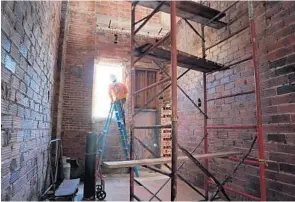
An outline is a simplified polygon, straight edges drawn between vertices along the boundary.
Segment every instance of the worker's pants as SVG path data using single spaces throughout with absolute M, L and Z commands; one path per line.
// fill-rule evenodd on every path
M 124 105 L 126 101 L 126 98 L 123 98 L 123 99 L 115 101 L 115 103 L 120 105 L 121 113 L 124 123 L 125 125 L 125 114 Z

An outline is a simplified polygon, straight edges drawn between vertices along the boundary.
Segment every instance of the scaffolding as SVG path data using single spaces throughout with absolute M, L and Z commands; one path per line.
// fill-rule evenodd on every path
M 177 192 L 177 177 L 184 182 L 206 200 L 215 200 L 220 191 L 226 199 L 230 200 L 225 191 L 233 192 L 253 200 L 266 200 L 265 169 L 264 150 L 262 124 L 260 92 L 260 82 L 256 36 L 253 7 L 253 2 L 249 1 L 248 4 L 249 26 L 244 27 L 222 40 L 209 47 L 209 49 L 225 41 L 231 37 L 250 27 L 250 31 L 252 46 L 252 56 L 244 58 L 227 66 L 206 60 L 206 50 L 205 25 L 215 29 L 219 29 L 228 25 L 220 20 L 230 8 L 236 5 L 238 1 L 233 3 L 222 12 L 192 1 L 178 3 L 174 1 L 169 2 L 147 1 L 133 1 L 131 4 L 131 110 L 132 116 L 130 122 L 130 161 L 125 161 L 125 165 L 119 162 L 114 163 L 112 168 L 119 167 L 130 167 L 130 202 L 135 199 L 139 201 L 141 198 L 134 193 L 134 182 L 138 182 L 134 177 L 134 172 L 132 168 L 136 165 L 141 165 L 154 171 L 170 177 L 160 188 L 157 192 L 153 193 L 147 187 L 143 186 L 147 191 L 153 195 L 150 200 L 156 197 L 160 201 L 157 195 L 164 186 L 171 180 L 171 201 L 176 200 Z M 228 126 L 212 125 L 208 125 L 207 106 L 207 102 L 209 101 L 246 94 L 253 94 L 254 92 L 256 96 L 256 103 L 257 125 L 232 125 Z M 255 83 L 255 90 L 212 99 L 207 99 L 206 78 L 208 74 L 218 71 L 222 71 L 248 60 L 253 60 Z M 203 115 L 204 134 L 201 141 L 191 153 L 178 144 L 177 111 L 177 87 Z M 257 129 L 257 135 L 254 139 L 247 153 L 240 158 L 231 156 L 233 154 L 240 154 L 236 152 L 221 153 L 208 153 L 208 130 L 213 130 L 215 129 Z M 135 34 L 159 11 L 170 13 L 171 31 L 160 40 L 142 52 L 136 59 L 133 53 L 135 49 Z M 172 116 L 170 125 L 142 126 L 134 126 L 134 117 L 154 99 L 155 99 L 171 86 L 171 96 Z M 134 130 L 138 129 L 163 128 L 172 127 L 172 159 L 159 158 L 152 150 L 141 141 L 134 136 Z M 260 183 L 260 198 L 244 192 L 239 191 L 225 185 L 238 168 L 242 163 L 259 165 Z M 200 58 L 177 51 L 176 46 L 176 15 L 185 21 L 201 40 L 202 44 L 202 57 Z M 168 77 L 140 90 L 135 91 L 135 64 L 144 57 L 148 57 L 153 60 L 158 66 Z M 203 72 L 203 87 L 204 105 L 203 110 L 195 103 L 177 83 L 177 81 L 191 70 Z M 178 148 L 185 154 L 186 158 L 191 160 L 205 175 L 204 182 L 204 194 L 183 177 L 178 171 L 184 164 L 184 162 L 177 167 L 177 162 L 182 159 L 178 155 Z M 230 174 L 220 183 L 209 171 L 209 158 L 218 157 L 222 157 L 238 162 Z M 169 81 L 172 82 L 153 97 L 140 109 L 135 112 L 135 100 L 136 94 L 147 90 Z M 134 160 L 134 141 L 136 140 L 148 151 L 156 158 L 150 161 L 146 159 L 140 160 Z M 149 15 L 140 20 L 135 21 L 135 12 L 138 5 L 154 9 Z M 258 139 L 258 160 L 252 160 L 247 158 L 256 142 Z M 167 61 L 171 60 L 171 77 L 156 61 Z M 158 47 L 171 37 L 171 50 L 167 51 Z M 203 142 L 204 146 L 204 154 L 196 156 L 192 155 Z M 197 22 L 201 24 L 201 33 L 198 32 L 187 19 Z M 161 164 L 165 165 L 171 172 L 171 174 L 151 165 Z M 210 197 L 208 192 L 209 184 L 213 184 L 217 186 L 215 191 Z M 177 76 L 177 65 L 188 69 L 181 74 Z M 112 169 L 111 162 L 105 162 L 105 165 Z M 198 159 L 204 159 L 204 165 L 201 164 Z M 142 23 L 135 30 L 135 24 Z M 167 164 L 171 161 L 171 167 Z

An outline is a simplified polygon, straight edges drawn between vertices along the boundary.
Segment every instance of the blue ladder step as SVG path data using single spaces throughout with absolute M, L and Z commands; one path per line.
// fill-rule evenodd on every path
M 108 135 L 113 113 L 115 113 L 115 116 L 119 133 L 121 133 L 119 135 L 124 153 L 127 160 L 131 159 L 130 158 L 130 149 L 129 138 L 127 132 L 126 127 L 124 123 L 123 118 L 121 114 L 122 110 L 120 105 L 118 104 L 112 104 L 110 108 L 109 114 L 106 122 L 104 126 L 103 132 L 101 133 L 102 137 L 99 141 L 99 166 L 101 166 L 102 158 L 103 157 L 106 143 L 106 138 Z M 133 167 L 136 177 L 139 177 L 138 169 L 137 167 Z M 135 156 L 136 158 L 136 153 Z

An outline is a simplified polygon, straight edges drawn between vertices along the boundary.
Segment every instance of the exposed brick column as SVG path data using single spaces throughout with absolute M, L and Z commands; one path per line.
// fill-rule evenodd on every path
M 64 81 L 65 61 L 66 45 L 68 29 L 69 7 L 69 2 L 67 1 L 63 1 L 62 4 L 61 12 L 60 31 L 59 42 L 58 53 L 57 64 L 55 73 L 54 78 L 55 82 L 54 91 L 54 98 L 52 110 L 53 116 L 52 133 L 52 137 L 55 137 L 60 138 L 61 134 L 62 120 L 63 98 L 64 86 Z
M 77 158 L 84 159 L 85 149 L 85 138 L 87 133 L 91 131 L 92 125 L 91 112 L 92 114 L 92 95 L 93 83 L 94 61 L 95 35 L 96 24 L 95 2 L 80 2 L 70 1 L 69 6 L 70 11 L 69 26 L 66 55 L 64 79 L 64 92 L 63 97 L 64 101 L 63 105 L 62 126 L 62 139 L 64 151 L 64 155 Z

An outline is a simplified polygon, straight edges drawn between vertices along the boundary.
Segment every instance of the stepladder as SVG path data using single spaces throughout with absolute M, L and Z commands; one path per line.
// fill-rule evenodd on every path
M 107 119 L 104 125 L 103 131 L 99 134 L 98 151 L 98 166 L 97 164 L 98 171 L 100 171 L 107 142 L 107 138 L 109 134 L 110 128 L 110 126 L 113 120 L 113 116 L 115 113 L 114 119 L 115 119 L 118 130 L 118 134 L 126 160 L 130 160 L 130 148 L 129 137 L 126 128 L 124 117 L 124 112 L 122 107 L 120 103 L 112 103 L 109 112 Z M 138 168 L 134 167 L 135 176 L 138 177 L 139 175 Z M 136 153 L 135 156 L 136 158 Z

